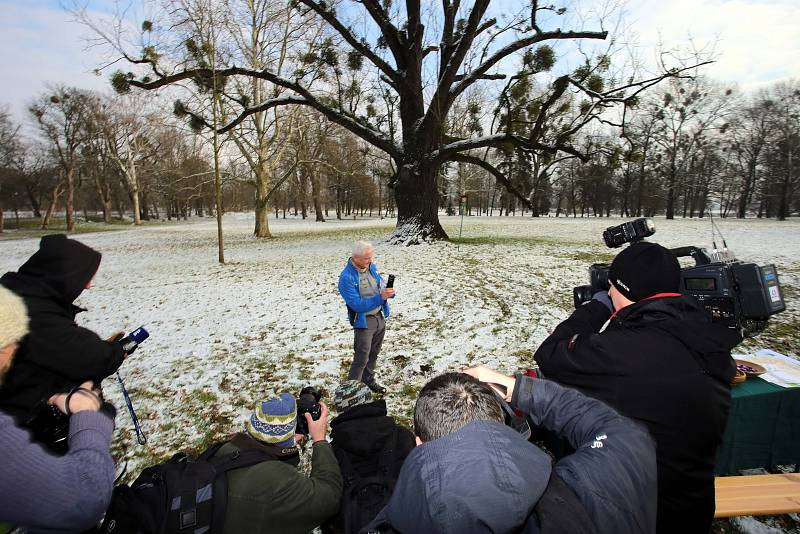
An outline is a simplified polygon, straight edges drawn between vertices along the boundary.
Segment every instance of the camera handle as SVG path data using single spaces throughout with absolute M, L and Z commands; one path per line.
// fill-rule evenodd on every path
M 137 416 L 134 409 L 129 395 L 121 376 L 117 370 L 116 375 L 120 384 L 125 402 L 133 423 L 137 437 L 137 442 L 141 445 L 145 445 L 147 441 L 146 437 L 141 427 Z
M 695 266 L 711 264 L 712 260 L 704 249 L 693 246 L 686 246 L 671 249 L 670 250 L 677 258 L 684 257 L 692 257 L 695 261 Z

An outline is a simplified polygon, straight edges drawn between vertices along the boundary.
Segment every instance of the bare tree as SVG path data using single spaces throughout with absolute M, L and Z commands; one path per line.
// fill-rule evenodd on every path
M 724 119 L 734 101 L 731 90 L 721 88 L 704 79 L 699 78 L 692 80 L 675 80 L 659 94 L 659 99 L 650 103 L 650 107 L 658 122 L 653 139 L 654 143 L 661 151 L 661 168 L 666 194 L 666 219 L 673 219 L 676 209 L 676 201 L 681 185 L 680 181 L 690 166 L 693 155 L 700 145 L 707 141 L 710 134 L 725 126 Z
M 570 141 L 585 125 L 598 121 L 613 124 L 606 113 L 611 106 L 619 106 L 665 77 L 680 75 L 681 69 L 671 69 L 650 79 L 600 87 L 593 85 L 594 63 L 585 69 L 557 77 L 542 96 L 536 120 L 526 137 L 507 131 L 457 138 L 447 135 L 447 118 L 455 103 L 475 84 L 505 78 L 503 71 L 515 68 L 517 54 L 552 42 L 607 38 L 607 31 L 563 30 L 557 27 L 566 10 L 534 1 L 500 20 L 505 4 L 484 0 L 475 0 L 470 7 L 459 0 L 443 0 L 439 13 L 424 9 L 418 0 L 408 0 L 402 7 L 375 0 L 363 0 L 335 7 L 320 0 L 296 0 L 303 12 L 315 15 L 326 24 L 331 36 L 311 51 L 296 54 L 295 61 L 280 74 L 271 64 L 258 69 L 233 62 L 213 70 L 207 64 L 167 61 L 167 52 L 175 47 L 164 30 L 161 42 L 149 35 L 149 44 L 136 52 L 121 44 L 121 39 L 106 32 L 98 33 L 131 63 L 149 67 L 147 74 L 116 72 L 111 80 L 118 91 L 129 91 L 131 86 L 150 90 L 190 82 L 201 84 L 218 79 L 226 88 L 236 84 L 227 80 L 260 80 L 281 88 L 284 93 L 263 92 L 261 101 L 231 97 L 240 110 L 219 132 L 228 133 L 254 115 L 289 105 L 309 106 L 390 156 L 397 171 L 391 181 L 399 214 L 394 242 L 410 243 L 447 237 L 438 220 L 440 167 L 450 160 L 480 166 L 502 182 L 505 175 L 474 151 L 491 147 L 515 146 L 523 150 L 584 156 Z M 563 95 L 572 92 L 585 102 L 564 128 L 546 139 L 542 134 L 542 125 Z M 399 119 L 397 130 L 395 118 L 379 111 L 380 100 L 392 102 L 391 113 Z M 350 51 L 341 54 L 338 46 L 346 44 Z M 151 33 L 156 25 L 146 23 L 145 30 Z M 365 28 L 359 35 L 354 28 Z
M 67 231 L 74 231 L 74 197 L 77 173 L 80 163 L 80 149 L 87 139 L 86 126 L 95 96 L 81 89 L 58 85 L 50 88 L 28 107 L 30 112 L 37 122 L 42 135 L 52 146 L 63 172 L 64 188 L 66 195 L 65 205 Z
M 13 179 L 19 174 L 21 161 L 23 153 L 23 149 L 19 133 L 20 129 L 20 125 L 14 123 L 11 118 L 7 106 L 0 106 L 0 233 L 2 233 L 4 228 L 4 214 L 3 195 L 9 188 Z

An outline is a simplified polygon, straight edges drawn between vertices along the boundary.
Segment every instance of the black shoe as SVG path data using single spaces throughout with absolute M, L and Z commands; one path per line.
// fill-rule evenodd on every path
M 378 383 L 373 379 L 372 381 L 366 382 L 365 383 L 370 390 L 375 393 L 381 394 L 385 394 L 387 390 L 386 388 Z

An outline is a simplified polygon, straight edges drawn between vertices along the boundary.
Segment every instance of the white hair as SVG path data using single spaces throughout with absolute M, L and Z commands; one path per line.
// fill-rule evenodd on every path
M 363 241 L 355 241 L 352 247 L 352 256 L 357 257 L 363 257 L 365 253 L 369 250 L 373 250 L 373 247 L 371 243 Z

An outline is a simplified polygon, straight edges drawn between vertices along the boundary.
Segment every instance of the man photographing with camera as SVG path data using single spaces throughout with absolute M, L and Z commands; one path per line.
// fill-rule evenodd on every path
M 76 324 L 75 316 L 84 309 L 72 304 L 84 290 L 90 287 L 101 261 L 101 254 L 89 247 L 64 235 L 45 235 L 41 240 L 39 249 L 15 272 L 9 272 L 0 277 L 0 285 L 15 293 L 25 301 L 30 319 L 30 333 L 20 344 L 14 365 L 0 388 L 0 409 L 23 424 L 35 417 L 37 407 L 42 407 L 54 393 L 69 390 L 88 379 L 98 382 L 117 371 L 125 356 L 121 343 L 101 339 L 97 334 Z
M 114 425 L 114 408 L 103 400 L 101 392 L 88 380 L 68 393 L 59 393 L 49 397 L 48 402 L 72 417 L 69 421 L 68 450 L 64 456 L 56 456 L 48 453 L 39 445 L 31 442 L 28 432 L 15 424 L 10 415 L 0 412 L 0 484 L 0 522 L 22 527 L 31 532 L 78 532 L 98 521 L 109 502 L 115 474 L 114 463 L 109 451 Z M 28 319 L 24 302 L 10 291 L 0 286 L 0 383 L 16 363 L 13 359 L 19 345 L 28 331 Z
M 715 323 L 694 297 L 680 294 L 681 267 L 672 252 L 658 244 L 641 241 L 631 245 L 616 256 L 608 272 L 609 291 L 597 291 L 591 300 L 578 307 L 570 317 L 559 325 L 537 350 L 534 357 L 545 377 L 604 401 L 621 413 L 646 425 L 657 445 L 658 483 L 657 532 L 708 532 L 714 515 L 714 465 L 716 450 L 724 431 L 730 404 L 730 389 L 736 366 L 729 351 L 742 339 L 737 331 Z
M 391 274 L 385 286 L 376 266 L 373 262 L 373 246 L 366 242 L 355 242 L 352 253 L 339 277 L 338 289 L 347 307 L 349 321 L 354 329 L 354 357 L 347 379 L 363 381 L 374 393 L 385 393 L 386 388 L 378 383 L 374 373 L 377 360 L 385 334 L 385 318 L 389 316 L 390 310 L 387 300 L 395 295 L 393 284 L 394 278 Z

